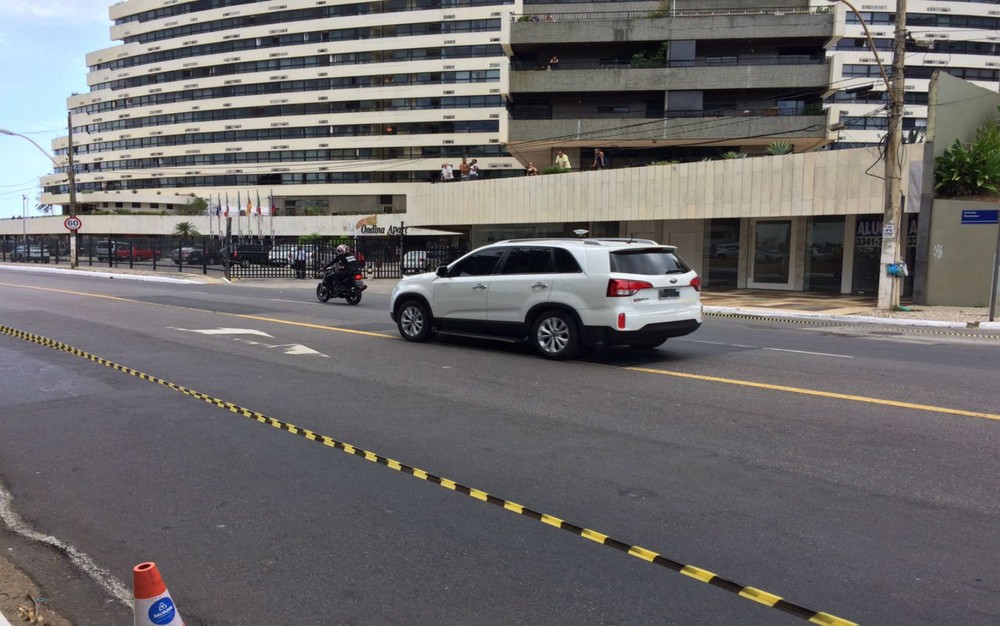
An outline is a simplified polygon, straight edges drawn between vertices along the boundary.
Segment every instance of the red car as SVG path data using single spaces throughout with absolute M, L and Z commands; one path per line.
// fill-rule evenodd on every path
M 159 251 L 141 247 L 136 245 L 115 245 L 115 255 L 118 260 L 123 260 L 146 261 L 154 259 L 160 260 L 161 254 Z

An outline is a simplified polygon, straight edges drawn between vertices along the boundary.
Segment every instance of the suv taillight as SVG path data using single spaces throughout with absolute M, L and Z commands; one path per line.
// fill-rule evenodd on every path
M 696 290 L 700 292 L 702 285 L 701 277 L 696 275 L 691 281 L 690 285 Z
M 608 285 L 606 297 L 629 297 L 636 294 L 639 290 L 652 288 L 652 284 L 645 281 L 622 279 L 610 279 Z

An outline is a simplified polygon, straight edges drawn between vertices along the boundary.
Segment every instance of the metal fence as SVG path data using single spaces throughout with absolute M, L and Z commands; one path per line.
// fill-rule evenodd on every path
M 349 245 L 362 265 L 367 278 L 397 278 L 406 273 L 433 270 L 436 266 L 456 259 L 468 249 L 461 237 L 380 236 L 313 238 L 267 238 L 235 237 L 228 240 L 217 236 L 202 236 L 191 238 L 144 236 L 95 235 L 80 235 L 78 241 L 78 266 L 124 268 L 157 272 L 193 272 L 235 279 L 251 278 L 258 279 L 323 278 L 325 268 L 336 256 L 336 247 L 342 244 Z M 5 236 L 0 239 L 0 261 L 7 262 L 70 265 L 70 239 L 68 234 L 55 236 Z

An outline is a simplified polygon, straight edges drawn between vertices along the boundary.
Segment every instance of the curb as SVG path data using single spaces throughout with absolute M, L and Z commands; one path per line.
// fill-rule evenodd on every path
M 925 320 L 846 315 L 829 315 L 818 313 L 802 313 L 783 310 L 777 311 L 748 308 L 730 307 L 704 306 L 703 310 L 709 313 L 734 314 L 765 318 L 771 318 L 798 319 L 888 325 L 918 326 L 957 329 L 966 329 L 970 326 L 964 322 L 953 322 Z M 1000 329 L 1000 322 L 996 325 Z M 981 323 L 979 328 L 984 328 Z
M 187 279 L 181 279 L 165 277 L 97 271 L 36 267 L 25 267 L 14 265 L 2 264 L 0 269 L 36 273 L 48 273 L 65 274 L 77 276 L 91 276 L 101 278 L 131 280 L 150 282 L 157 282 L 181 284 L 205 284 L 200 281 Z

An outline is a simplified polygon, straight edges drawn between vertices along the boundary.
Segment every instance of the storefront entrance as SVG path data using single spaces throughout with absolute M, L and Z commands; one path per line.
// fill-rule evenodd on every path
M 751 220 L 750 237 L 750 247 L 751 251 L 748 284 L 748 288 L 775 289 L 793 289 L 791 267 L 791 251 L 796 240 L 799 220 L 783 219 L 785 220 Z

